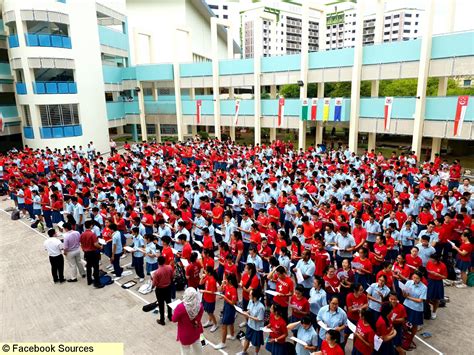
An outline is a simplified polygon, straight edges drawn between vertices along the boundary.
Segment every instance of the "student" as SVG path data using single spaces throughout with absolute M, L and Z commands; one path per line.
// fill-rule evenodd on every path
M 122 275 L 123 269 L 120 265 L 120 259 L 122 255 L 123 250 L 122 246 L 121 235 L 117 228 L 117 224 L 111 223 L 109 227 L 112 232 L 112 254 L 110 258 L 110 261 L 113 266 L 115 276 L 113 280 L 116 281 L 121 279 Z
M 63 243 L 57 238 L 56 231 L 53 229 L 49 229 L 48 234 L 49 238 L 44 241 L 44 248 L 48 253 L 49 259 L 51 266 L 51 271 L 53 278 L 54 283 L 62 283 L 66 282 L 64 275 L 64 259 L 62 254 L 62 250 L 64 249 Z
M 236 311 L 234 307 L 238 301 L 237 287 L 238 288 L 237 280 L 235 274 L 231 273 L 230 274 L 226 274 L 225 279 L 222 283 L 220 290 L 223 294 L 219 296 L 224 300 L 223 314 L 221 324 L 222 322 L 222 331 L 221 342 L 214 347 L 217 351 L 218 350 L 225 348 L 227 339 L 231 340 L 235 340 L 236 338 L 234 331 L 234 324 Z M 228 330 L 229 329 L 230 333 L 228 336 Z
M 198 254 L 196 252 L 192 252 L 190 257 L 189 260 L 189 265 L 186 266 L 185 272 L 187 280 L 188 287 L 198 288 L 200 280 L 200 273 L 202 268 L 201 264 L 197 261 Z
M 218 324 L 216 318 L 214 314 L 215 309 L 217 286 L 217 275 L 213 267 L 207 266 L 205 269 L 203 277 L 201 279 L 199 284 L 205 288 L 200 290 L 203 295 L 202 300 L 204 311 L 208 314 L 208 318 L 207 322 L 203 324 L 203 328 L 211 327 L 210 330 L 211 333 L 215 332 L 218 328 Z
M 442 257 L 438 254 L 432 254 L 426 266 L 428 282 L 427 291 L 427 299 L 432 306 L 433 307 L 431 315 L 431 319 L 434 320 L 437 318 L 437 310 L 439 306 L 440 300 L 444 300 L 444 287 L 443 280 L 447 278 L 447 274 L 448 276 L 446 265 L 440 261 Z
M 391 290 L 386 286 L 386 275 L 382 275 L 377 279 L 377 283 L 372 283 L 366 291 L 368 300 L 369 300 L 368 305 L 368 309 L 374 313 L 374 319 L 378 319 L 384 298 L 388 296 Z
M 247 306 L 250 300 L 250 295 L 253 290 L 260 288 L 260 281 L 256 269 L 255 265 L 252 263 L 247 263 L 244 270 L 240 284 L 242 288 L 242 308 L 245 312 L 247 310 Z M 242 328 L 246 324 L 241 325 Z
M 407 314 L 407 321 L 411 323 L 413 327 L 412 330 L 413 334 L 416 334 L 419 326 L 423 325 L 424 309 L 423 303 L 427 298 L 427 288 L 421 281 L 422 275 L 418 270 L 412 275 L 412 279 L 406 282 L 405 286 L 405 290 L 403 291 L 403 295 L 405 299 L 404 303 L 403 303 L 406 308 Z
M 398 298 L 397 293 L 391 292 L 389 297 L 389 301 L 391 306 L 391 311 L 387 317 L 392 321 L 396 334 L 393 340 L 393 344 L 397 351 L 401 355 L 405 355 L 405 350 L 401 347 L 402 341 L 402 328 L 406 321 L 407 315 L 405 307 L 399 302 Z
M 159 268 L 152 274 L 152 284 L 155 289 L 155 293 L 159 307 L 160 319 L 157 319 L 157 323 L 163 326 L 165 325 L 165 303 L 171 303 L 171 290 L 173 282 L 173 270 L 171 266 L 166 264 L 166 259 L 164 256 L 160 256 L 158 259 Z M 171 310 L 168 306 L 168 319 L 172 321 Z
M 271 272 L 268 277 L 272 277 L 273 276 L 276 283 L 276 291 L 278 294 L 273 297 L 273 303 L 278 305 L 281 313 L 286 322 L 288 318 L 288 313 L 289 299 L 293 294 L 294 288 L 294 284 L 292 279 L 288 276 L 284 267 L 280 265 L 275 270 L 275 272 Z
M 329 301 L 328 304 L 320 309 L 317 315 L 317 321 L 320 321 L 325 324 L 327 328 L 334 329 L 342 334 L 340 338 L 341 344 L 344 340 L 344 336 L 343 331 L 347 325 L 347 315 L 345 311 L 339 307 L 339 301 L 337 297 L 333 296 Z M 327 331 L 322 327 L 320 327 L 319 334 L 318 346 L 320 346 L 322 342 L 325 338 Z
M 349 293 L 346 298 L 347 314 L 348 320 L 352 322 L 356 326 L 360 318 L 360 310 L 368 308 L 368 300 L 367 296 L 364 292 L 364 288 L 361 284 L 355 283 L 352 288 L 353 292 Z M 346 328 L 347 337 L 353 332 L 348 328 Z
M 340 336 L 339 332 L 333 329 L 329 329 L 326 333 L 326 337 L 323 341 L 321 345 L 321 350 L 318 352 L 312 354 L 321 355 L 344 355 L 344 351 L 339 342 L 340 340 Z
M 154 241 L 153 243 L 154 237 L 154 236 L 149 234 L 145 234 L 144 238 L 145 244 L 146 242 L 145 249 L 145 255 L 146 273 L 148 276 L 152 274 L 150 273 L 158 268 L 158 261 L 156 247 Z
M 144 281 L 144 271 L 143 267 L 144 263 L 144 254 L 142 250 L 145 245 L 144 239 L 139 233 L 139 229 L 135 227 L 136 228 L 132 228 L 133 244 L 134 251 L 132 255 L 132 263 L 135 268 L 136 275 L 135 278 L 138 279 L 140 283 Z
M 267 342 L 265 348 L 268 351 L 273 355 L 287 355 L 288 353 L 286 341 L 286 338 L 288 334 L 287 324 L 283 316 L 284 312 L 281 306 L 277 304 L 273 304 L 271 308 L 271 312 L 269 322 L 270 323 L 266 326 L 271 329 L 271 331 Z
M 255 353 L 258 354 L 262 345 L 264 345 L 264 338 L 262 329 L 264 325 L 265 307 L 260 301 L 262 294 L 260 289 L 255 289 L 251 291 L 250 296 L 251 298 L 248 304 L 247 310 L 243 314 L 247 321 L 247 325 L 246 329 L 245 338 L 243 342 L 243 350 L 236 355 L 246 355 L 250 344 L 255 348 Z
M 300 340 L 305 342 L 308 345 L 304 346 L 300 343 L 296 343 L 295 350 L 297 355 L 310 355 L 312 351 L 316 351 L 318 344 L 318 335 L 312 325 L 311 320 L 309 316 L 304 316 L 299 320 L 295 322 L 288 324 L 287 329 L 296 333 L 295 337 Z
M 463 288 L 467 287 L 467 274 L 471 268 L 472 264 L 471 263 L 472 258 L 472 254 L 474 250 L 474 238 L 467 232 L 463 232 L 461 236 L 461 243 L 460 248 L 454 245 L 453 248 L 457 253 L 457 259 L 456 264 L 457 268 L 461 271 L 461 275 L 462 283 L 455 285 L 459 288 Z
M 327 305 L 327 297 L 326 293 L 324 289 L 324 280 L 319 276 L 315 276 L 314 280 L 313 287 L 310 291 L 310 297 L 308 301 L 310 305 L 310 315 L 312 322 L 313 326 L 315 327 L 317 323 L 316 318 L 318 313 L 321 308 Z
M 381 310 L 380 315 L 376 322 L 376 334 L 384 341 L 378 350 L 374 352 L 375 354 L 388 355 L 394 355 L 393 339 L 397 333 L 393 326 L 392 320 L 388 317 L 392 309 L 390 303 L 383 303 Z
M 84 258 L 86 262 L 86 268 L 87 284 L 89 285 L 94 284 L 94 288 L 102 288 L 105 286 L 100 284 L 99 270 L 100 252 L 102 248 L 98 241 L 97 235 L 93 232 L 94 222 L 91 220 L 87 220 L 84 225 L 86 230 L 82 233 L 80 237 L 80 241 L 81 247 L 84 253 Z
M 356 330 L 354 334 L 354 339 L 353 346 L 352 355 L 372 355 L 374 348 L 374 337 L 376 333 L 375 323 L 373 320 L 373 314 L 367 309 L 363 309 L 360 313 L 360 318 L 356 326 Z

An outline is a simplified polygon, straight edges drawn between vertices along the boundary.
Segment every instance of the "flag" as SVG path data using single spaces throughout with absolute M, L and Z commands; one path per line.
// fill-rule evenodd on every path
M 329 117 L 330 101 L 332 99 L 328 98 L 324 98 L 323 115 L 323 121 L 328 121 Z
M 312 100 L 311 98 L 311 105 L 312 103 L 311 110 L 311 121 L 316 121 L 317 115 L 317 104 L 318 100 L 317 98 L 313 98 Z
M 279 104 L 278 111 L 278 126 L 279 128 L 282 124 L 282 123 L 284 116 L 284 111 L 285 99 L 282 97 L 280 97 L 278 103 Z
M 454 120 L 454 131 L 453 136 L 457 137 L 461 136 L 462 126 L 466 111 L 467 109 L 469 96 L 459 96 L 458 98 L 456 112 Z
M 334 121 L 339 121 L 340 123 L 341 119 L 342 105 L 343 98 L 335 98 L 334 116 Z
M 301 114 L 301 119 L 304 121 L 308 120 L 308 99 L 306 98 L 307 99 L 302 99 Z
M 240 104 L 240 100 L 238 99 L 236 99 L 235 102 L 235 111 L 234 122 L 234 126 L 236 126 L 238 122 L 239 108 Z
M 384 130 L 389 132 L 390 128 L 391 113 L 392 109 L 393 97 L 387 97 L 385 98 L 384 113 Z
M 197 124 L 200 124 L 201 120 L 201 112 L 202 100 L 197 100 L 196 103 L 196 118 Z
M 3 115 L 0 111 L 0 133 L 3 132 L 4 132 L 4 124 L 3 119 Z

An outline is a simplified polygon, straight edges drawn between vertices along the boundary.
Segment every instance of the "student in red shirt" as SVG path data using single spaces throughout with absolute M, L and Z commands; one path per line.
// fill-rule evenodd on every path
M 260 288 L 260 281 L 256 269 L 255 264 L 251 263 L 247 263 L 245 267 L 244 272 L 241 279 L 240 285 L 242 288 L 242 302 L 243 306 L 242 309 L 246 312 L 250 299 L 250 292 L 255 289 Z M 241 325 L 244 326 L 245 324 Z
M 374 345 L 375 327 L 373 326 L 372 313 L 367 309 L 363 309 L 360 313 L 360 318 L 356 326 L 356 331 L 354 334 L 354 341 L 353 348 L 359 352 L 356 354 L 367 355 L 372 355 Z
M 427 263 L 426 267 L 428 280 L 427 299 L 433 307 L 431 318 L 433 320 L 437 318 L 436 312 L 439 306 L 440 300 L 444 300 L 444 289 L 443 280 L 447 278 L 447 274 L 448 276 L 446 265 L 439 260 L 441 259 L 440 255 L 435 253 L 436 254 L 431 255 L 430 259 Z
M 217 292 L 217 274 L 212 266 L 207 266 L 205 269 L 204 274 L 199 283 L 205 287 L 199 291 L 203 294 L 202 300 L 204 311 L 208 314 L 208 318 L 207 322 L 203 324 L 203 328 L 206 328 L 212 326 L 210 330 L 211 332 L 215 332 L 217 330 L 218 326 L 217 320 L 214 314 L 215 308 L 216 296 L 215 292 Z
M 214 258 L 211 254 L 209 250 L 205 249 L 203 249 L 202 256 L 201 260 L 200 258 L 200 263 L 202 267 L 204 270 L 209 266 L 211 266 L 214 270 L 215 263 Z
M 165 257 L 165 264 L 167 265 L 171 265 L 174 270 L 174 255 L 171 247 L 170 246 L 171 239 L 169 236 L 165 236 L 163 237 L 162 238 L 162 243 L 163 247 L 161 253 L 161 255 Z
M 388 317 L 392 309 L 390 303 L 383 303 L 381 308 L 381 312 L 379 317 L 376 322 L 376 333 L 383 341 L 382 345 L 380 346 L 379 350 L 375 351 L 374 354 L 379 354 L 384 355 L 389 354 L 393 354 L 393 339 L 397 333 L 393 326 L 392 320 Z
M 334 297 L 338 297 L 339 293 L 340 281 L 337 276 L 335 271 L 336 271 L 333 265 L 330 265 L 327 269 L 326 275 L 323 278 L 325 282 L 325 288 L 327 296 L 327 298 L 328 304 L 330 299 Z
M 236 275 L 236 277 L 239 278 L 241 277 L 237 277 L 238 273 L 237 266 L 233 261 L 233 257 L 230 253 L 228 254 L 227 254 L 224 265 L 224 276 L 226 276 L 232 274 Z
M 333 329 L 329 329 L 326 333 L 325 341 L 324 339 L 322 342 L 320 352 L 323 355 L 344 355 L 345 353 L 344 351 L 339 344 L 340 339 L 340 335 L 339 332 Z
M 287 324 L 284 318 L 285 311 L 282 307 L 277 304 L 272 304 L 269 324 L 266 326 L 271 329 L 271 334 L 270 332 L 269 338 L 266 344 L 265 349 L 273 355 L 286 355 L 288 352 L 286 346 L 286 338 L 288 334 Z
M 288 314 L 289 298 L 293 295 L 294 287 L 294 283 L 291 277 L 287 276 L 286 271 L 284 267 L 280 265 L 273 271 L 268 275 L 268 279 L 271 279 L 275 272 L 277 277 L 276 282 L 276 292 L 279 294 L 272 298 L 274 303 L 281 307 L 282 315 L 284 319 L 288 319 Z
M 402 325 L 406 323 L 407 313 L 405 307 L 399 301 L 396 293 L 392 292 L 389 297 L 389 301 L 391 306 L 391 311 L 388 316 L 388 317 L 392 322 L 395 329 L 397 333 L 393 340 L 393 344 L 397 350 L 399 354 L 405 353 L 401 346 L 402 336 Z
M 422 264 L 422 260 L 418 255 L 419 251 L 418 247 L 414 246 L 411 250 L 410 254 L 406 254 L 406 263 L 411 270 L 411 272 L 410 277 L 414 272 L 415 270 L 419 268 Z
M 224 306 L 222 319 L 221 323 L 222 323 L 221 343 L 217 344 L 215 347 L 216 350 L 222 349 L 226 347 L 225 343 L 227 339 L 228 329 L 230 330 L 230 340 L 235 340 L 234 326 L 235 316 L 236 311 L 234 307 L 238 301 L 238 297 L 237 290 L 238 286 L 237 279 L 235 274 L 227 274 L 220 288 L 222 295 L 219 296 L 224 300 Z
M 186 276 L 188 283 L 188 287 L 192 287 L 196 289 L 198 288 L 200 279 L 200 272 L 202 268 L 201 264 L 197 261 L 197 253 L 193 251 L 189 259 L 189 264 L 186 268 Z
M 181 252 L 179 254 L 178 252 L 178 257 L 189 260 L 189 259 L 191 256 L 192 251 L 192 247 L 190 243 L 187 240 L 187 239 L 186 235 L 182 234 L 181 233 L 178 237 L 179 242 L 183 245 L 183 248 Z
M 347 314 L 348 319 L 353 323 L 357 324 L 360 318 L 359 313 L 360 315 L 360 310 L 368 308 L 368 300 L 367 296 L 364 292 L 364 287 L 360 284 L 357 283 L 353 285 L 353 292 L 349 293 L 346 298 Z
M 463 283 L 455 286 L 462 289 L 467 286 L 467 273 L 471 267 L 472 253 L 474 250 L 473 246 L 474 244 L 474 239 L 469 232 L 464 232 L 461 236 L 461 243 L 460 247 L 453 245 L 453 249 L 458 252 L 456 265 L 461 272 L 461 276 Z
M 292 309 L 292 314 L 289 321 L 291 323 L 300 321 L 303 317 L 309 315 L 310 311 L 310 305 L 307 298 L 304 297 L 304 287 L 301 285 L 297 285 L 294 294 L 290 297 L 289 305 Z
M 381 275 L 384 275 L 386 278 L 386 286 L 391 289 L 393 289 L 393 280 L 392 265 L 390 262 L 386 261 L 384 261 L 382 265 L 382 269 L 376 274 L 376 279 L 378 280 Z
M 226 243 L 222 241 L 219 245 L 218 266 L 217 273 L 219 282 L 223 280 L 225 264 L 226 264 L 227 257 L 230 253 L 230 249 L 227 243 Z
M 381 270 L 383 261 L 384 261 L 387 254 L 386 238 L 382 235 L 383 236 L 377 236 L 376 239 L 374 246 L 375 259 L 373 265 L 373 271 L 375 274 L 379 271 Z
M 359 256 L 358 256 L 353 259 L 353 265 L 357 265 L 356 269 L 353 267 L 355 271 L 354 275 L 355 277 L 355 282 L 360 284 L 366 289 L 370 284 L 370 278 L 372 274 L 372 264 L 368 257 L 368 249 L 364 247 L 358 249 Z

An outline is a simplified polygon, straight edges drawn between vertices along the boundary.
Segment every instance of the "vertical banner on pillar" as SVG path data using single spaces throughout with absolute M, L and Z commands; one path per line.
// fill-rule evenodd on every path
M 384 131 L 389 131 L 390 129 L 391 113 L 392 109 L 393 97 L 387 97 L 385 98 L 384 111 Z
M 285 100 L 282 96 L 280 99 L 279 97 L 278 106 L 279 104 L 278 109 L 278 127 L 281 127 L 284 117 L 284 110 Z
M 311 101 L 311 121 L 316 121 L 317 115 L 317 107 L 318 99 L 316 98 L 312 98 Z
M 306 98 L 301 100 L 301 120 L 303 121 L 307 121 L 308 119 L 308 99 Z
M 457 137 L 461 136 L 462 131 L 462 127 L 464 119 L 468 104 L 469 96 L 459 96 L 458 98 L 455 117 L 454 120 L 454 130 L 453 134 L 456 138 Z
M 236 126 L 238 122 L 239 113 L 240 101 L 241 100 L 237 99 L 235 101 L 235 111 L 234 122 L 234 126 Z
M 341 120 L 342 106 L 343 98 L 335 98 L 334 116 L 334 121 L 336 121 L 340 122 Z
M 202 100 L 196 100 L 196 123 L 199 124 L 201 123 L 201 112 Z
M 329 118 L 330 102 L 331 99 L 329 98 L 324 98 L 323 115 L 323 121 L 328 121 Z
M 3 115 L 0 111 L 0 133 L 3 132 L 4 132 L 4 126 L 5 126 L 3 118 Z

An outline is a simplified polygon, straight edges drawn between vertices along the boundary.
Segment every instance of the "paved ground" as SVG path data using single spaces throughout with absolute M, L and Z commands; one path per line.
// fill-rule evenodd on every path
M 135 289 L 126 291 L 117 284 L 111 285 L 99 290 L 86 286 L 84 279 L 75 284 L 68 283 L 57 285 L 52 283 L 48 259 L 42 245 L 44 237 L 19 221 L 11 221 L 9 215 L 0 210 L 0 342 L 32 342 L 36 341 L 57 342 L 124 342 L 126 354 L 173 354 L 180 350 L 176 342 L 176 326 L 168 323 L 164 328 L 155 322 L 156 315 L 142 312 L 141 308 L 145 303 L 153 300 L 152 294 L 143 296 L 138 294 Z M 418 348 L 413 354 L 473 354 L 474 342 L 472 336 L 474 309 L 474 289 L 465 289 L 447 288 L 446 293 L 452 299 L 448 307 L 439 311 L 437 321 L 427 321 L 424 330 L 432 333 L 433 337 L 426 340 L 432 348 L 417 340 Z M 228 347 L 222 353 L 234 354 L 241 350 L 238 341 L 228 341 Z M 212 334 L 205 329 L 205 337 L 214 344 L 219 343 L 220 331 Z M 219 354 L 209 344 L 205 352 Z M 5 208 L 10 205 L 10 201 L 2 201 L 0 208 Z M 130 263 L 130 257 L 121 260 L 122 265 Z M 124 283 L 133 277 L 129 277 L 119 281 Z M 218 304 L 216 310 L 222 309 L 222 305 Z M 236 325 L 243 319 L 237 318 Z M 104 267 L 109 263 L 104 260 Z

